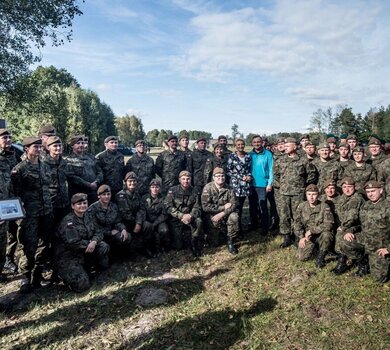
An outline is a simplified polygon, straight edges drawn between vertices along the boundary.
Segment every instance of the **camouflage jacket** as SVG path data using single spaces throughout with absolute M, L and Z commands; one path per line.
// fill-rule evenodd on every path
M 166 192 L 170 188 L 178 184 L 179 182 L 178 178 L 179 174 L 182 170 L 187 170 L 187 157 L 184 152 L 178 150 L 173 154 L 169 149 L 160 153 L 157 158 L 155 166 L 157 175 L 162 179 L 163 191 Z
M 313 235 L 317 235 L 326 232 L 333 232 L 334 218 L 329 205 L 323 202 L 317 201 L 317 204 L 313 207 L 306 201 L 299 203 L 295 216 L 294 225 L 294 231 L 297 236 L 300 239 L 304 237 L 306 232 L 310 230 Z
M 343 194 L 341 195 L 336 203 L 336 215 L 335 219 L 337 228 L 338 231 L 342 231 L 344 233 L 356 233 L 361 230 L 359 218 L 359 213 L 364 201 L 361 195 L 355 192 L 352 196 L 348 197 Z
M 116 201 L 118 208 L 121 220 L 124 224 L 129 223 L 134 223 L 142 225 L 145 220 L 146 215 L 145 208 L 139 193 L 135 191 L 131 193 L 128 189 L 124 189 L 117 193 L 116 197 Z
M 158 198 L 154 198 L 149 194 L 147 194 L 143 196 L 142 200 L 143 200 L 146 211 L 146 220 L 151 223 L 154 225 L 152 226 L 157 226 L 161 223 L 165 222 L 168 218 L 168 216 L 166 210 L 164 206 L 164 199 L 162 195 L 160 194 L 156 197 Z
M 122 154 L 117 151 L 113 152 L 108 150 L 106 150 L 96 155 L 96 162 L 98 167 L 102 170 L 103 176 L 103 183 L 109 185 L 113 191 L 119 191 L 122 189 L 124 176 L 125 175 L 124 158 Z
M 378 181 L 379 181 L 383 182 L 385 186 L 385 189 L 387 197 L 389 197 L 390 195 L 390 158 L 388 158 L 388 159 L 382 162 L 378 167 L 378 175 L 377 173 Z
M 229 189 L 225 184 L 219 191 L 214 182 L 209 182 L 204 188 L 202 192 L 201 199 L 202 208 L 204 212 L 213 215 L 223 212 L 227 215 L 229 215 L 236 210 L 236 199 L 233 191 Z M 225 209 L 223 206 L 228 203 L 232 204 L 231 208 Z
M 377 178 L 377 173 L 375 169 L 369 164 L 368 163 L 364 163 L 362 167 L 357 167 L 355 162 L 352 162 L 349 166 L 345 168 L 344 175 L 353 178 L 355 182 L 355 186 L 356 190 L 362 192 L 365 184 L 367 182 L 370 180 L 376 180 Z
M 363 205 L 360 211 L 360 219 L 362 230 L 364 244 L 367 251 L 373 252 L 380 248 L 386 248 L 390 250 L 390 203 L 386 198 L 381 198 L 376 204 L 368 200 Z
M 201 188 L 205 185 L 204 168 L 205 170 L 206 161 L 210 158 L 212 154 L 211 152 L 207 150 L 201 151 L 197 149 L 195 149 L 192 153 L 192 158 L 193 180 L 193 185 Z
M 193 173 L 192 156 L 193 152 L 189 149 L 183 150 L 184 149 L 179 149 L 186 155 L 187 159 L 187 169 L 191 174 Z
M 376 158 L 372 158 L 372 156 L 371 156 L 367 159 L 367 163 L 371 165 L 378 171 L 378 169 L 381 163 L 387 159 L 389 157 L 382 152 Z
M 101 242 L 103 238 L 102 230 L 97 230 L 89 216 L 85 216 L 81 218 L 72 212 L 66 215 L 62 220 L 58 228 L 56 236 L 55 249 L 56 260 L 70 256 L 81 256 L 85 254 L 85 250 L 91 241 Z
M 151 180 L 155 178 L 156 173 L 155 171 L 155 167 L 153 159 L 149 155 L 144 155 L 140 157 L 138 154 L 134 154 L 126 163 L 126 172 L 133 171 L 137 175 L 138 181 L 137 185 L 138 191 L 141 195 L 145 194 L 149 192 L 149 184 Z
M 50 169 L 50 181 L 49 190 L 52 203 L 54 208 L 63 208 L 69 206 L 69 199 L 67 181 L 67 165 L 65 160 L 61 157 L 57 160 L 53 159 L 49 154 L 45 154 L 42 158 L 43 163 L 47 164 Z
M 280 189 L 280 194 L 285 195 L 303 195 L 305 189 L 309 184 L 316 183 L 317 178 L 316 170 L 312 163 L 306 162 L 305 158 L 298 155 L 291 157 L 285 155 L 278 161 L 274 163 L 274 181 Z
M 349 166 L 349 165 L 353 163 L 354 162 L 350 159 L 347 161 L 342 161 L 338 160 L 340 167 L 341 172 L 341 176 L 339 176 L 339 178 L 341 181 L 344 176 L 345 172 L 345 168 Z
M 225 183 L 229 183 L 230 179 L 227 175 L 227 171 L 228 157 L 217 158 L 214 154 L 210 154 L 212 155 L 210 157 L 206 159 L 206 161 L 204 169 L 204 183 L 206 184 L 212 181 L 213 179 L 213 170 L 217 167 L 224 169 L 225 173 Z M 230 155 L 231 151 L 229 154 Z
M 0 199 L 6 199 L 10 198 L 13 194 L 13 191 L 11 177 L 11 171 L 13 167 L 9 159 L 6 154 L 8 152 L 5 150 L 1 150 L 0 153 Z
M 67 163 L 68 183 L 71 189 L 71 193 L 83 192 L 86 193 L 91 192 L 90 183 L 97 181 L 98 186 L 102 183 L 103 179 L 103 174 L 101 168 L 96 164 L 96 160 L 87 154 L 81 155 L 77 155 L 73 153 L 64 159 L 68 162 Z
M 184 214 L 190 214 L 194 218 L 201 218 L 201 208 L 199 196 L 194 190 L 194 189 L 191 185 L 187 190 L 183 189 L 181 185 L 176 185 L 169 190 L 164 202 L 167 213 L 176 219 L 181 220 Z
M 37 164 L 33 164 L 27 159 L 26 159 L 16 165 L 12 171 L 12 178 L 15 195 L 20 197 L 23 203 L 27 215 L 31 217 L 35 217 L 47 215 L 52 212 L 52 203 L 50 195 L 51 172 L 48 165 L 39 160 Z
M 340 178 L 342 175 L 341 173 L 342 171 L 340 167 L 339 162 L 335 159 L 331 159 L 325 162 L 322 161 L 320 157 L 315 158 L 312 163 L 315 167 L 317 171 L 318 175 L 318 179 L 317 183 L 319 187 L 323 187 L 322 186 L 326 180 L 333 179 L 337 184 L 337 182 Z
M 112 202 L 109 203 L 107 208 L 104 208 L 98 201 L 90 205 L 85 215 L 90 219 L 93 224 L 95 228 L 101 230 L 104 236 L 111 236 L 111 231 L 114 229 L 121 231 L 127 227 L 121 222 L 118 208 L 116 204 Z

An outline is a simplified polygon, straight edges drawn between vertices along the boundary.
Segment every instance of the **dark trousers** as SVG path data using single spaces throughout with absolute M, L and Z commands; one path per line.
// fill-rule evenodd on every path
M 269 223 L 269 217 L 267 205 L 267 196 L 266 187 L 251 187 L 251 193 L 249 197 L 251 223 L 253 227 L 257 226 L 259 222 L 259 218 L 261 221 L 261 226 L 263 230 L 268 231 Z

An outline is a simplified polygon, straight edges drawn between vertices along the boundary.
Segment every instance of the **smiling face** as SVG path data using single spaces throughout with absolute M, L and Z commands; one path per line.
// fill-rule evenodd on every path
M 112 194 L 111 195 L 111 191 L 107 191 L 103 193 L 98 196 L 99 200 L 102 204 L 108 204 L 110 202 Z
M 198 150 L 202 150 L 201 151 L 205 150 L 206 146 L 206 142 L 204 141 L 199 141 L 197 144 L 197 146 Z
M 116 151 L 118 148 L 118 141 L 116 140 L 111 140 L 106 143 L 105 144 L 106 150 L 112 151 Z
M 85 149 L 85 141 L 81 140 L 77 141 L 72 147 L 72 149 L 75 154 L 80 154 L 84 153 Z
M 236 141 L 235 146 L 237 151 L 239 152 L 243 152 L 245 149 L 245 145 L 244 141 L 241 140 L 237 140 L 239 141 Z
M 225 182 L 225 174 L 215 174 L 214 176 L 213 174 L 213 179 L 216 185 L 219 187 L 223 186 L 223 185 Z
M 373 145 L 369 145 L 369 150 L 372 156 L 378 156 L 381 152 L 381 147 L 380 145 L 372 144 Z
M 187 149 L 189 144 L 189 139 L 186 137 L 182 137 L 179 142 L 181 147 L 184 149 Z
M 63 150 L 62 145 L 62 143 L 54 143 L 47 147 L 49 151 L 50 156 L 52 157 L 56 157 L 62 154 Z
M 178 142 L 177 139 L 170 139 L 172 140 L 168 141 L 168 145 L 171 150 L 174 151 L 177 149 Z
M 179 182 L 183 189 L 188 189 L 190 187 L 191 183 L 191 177 L 186 175 L 184 175 L 179 178 Z
M 126 180 L 126 186 L 129 191 L 132 192 L 136 189 L 137 184 L 137 180 L 133 178 L 130 178 Z
M 88 208 L 88 201 L 80 201 L 82 202 L 78 202 L 71 205 L 72 209 L 76 215 L 80 216 L 84 215 L 84 214 Z
M 383 189 L 381 188 L 366 188 L 366 194 L 368 198 L 371 202 L 375 203 L 380 199 L 383 192 Z
M 261 150 L 263 146 L 263 141 L 261 137 L 256 137 L 252 139 L 252 147 L 257 150 Z
M 335 196 L 336 192 L 336 186 L 332 185 L 330 185 L 325 188 L 325 194 L 326 194 L 328 198 L 333 198 Z
M 362 163 L 364 158 L 364 152 L 353 152 L 352 155 L 353 159 L 358 163 Z

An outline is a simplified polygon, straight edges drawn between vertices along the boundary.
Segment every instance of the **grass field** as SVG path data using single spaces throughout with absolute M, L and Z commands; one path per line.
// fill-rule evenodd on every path
M 302 264 L 296 260 L 294 246 L 282 251 L 279 247 L 281 237 L 260 237 L 253 231 L 242 242 L 238 256 L 230 255 L 225 247 L 206 251 L 202 258 L 195 260 L 188 251 L 172 252 L 152 260 L 141 258 L 114 264 L 111 268 L 95 278 L 93 286 L 89 292 L 77 294 L 67 291 L 63 285 L 56 285 L 47 290 L 39 290 L 25 297 L 17 294 L 17 280 L 2 287 L 0 303 L 9 309 L 0 316 L 0 349 L 237 349 L 390 349 L 390 320 L 389 285 L 378 285 L 368 277 L 355 279 L 350 272 L 340 277 L 333 277 L 329 270 L 336 264 L 331 260 L 323 270 L 316 269 L 312 260 Z

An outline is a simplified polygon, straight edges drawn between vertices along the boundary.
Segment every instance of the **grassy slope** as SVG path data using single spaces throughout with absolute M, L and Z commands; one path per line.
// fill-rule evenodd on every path
M 69 292 L 61 285 L 46 291 L 41 291 L 15 302 L 13 311 L 0 316 L 0 349 L 30 348 L 75 349 L 301 349 L 390 349 L 390 318 L 389 285 L 382 286 L 375 284 L 370 278 L 356 279 L 349 273 L 340 277 L 333 277 L 329 271 L 336 262 L 330 262 L 324 270 L 315 269 L 313 261 L 299 263 L 295 258 L 295 250 L 292 246 L 286 250 L 279 249 L 280 238 L 262 239 L 253 232 L 241 246 L 239 255 L 233 256 L 223 247 L 207 254 L 199 260 L 192 259 L 189 252 L 172 252 L 160 258 L 149 261 L 141 259 L 136 261 L 117 264 L 96 279 L 92 289 L 87 293 L 79 295 Z M 163 305 L 152 307 L 141 307 L 136 305 L 135 300 L 141 289 L 146 287 L 162 288 L 169 293 L 168 301 Z M 11 296 L 17 286 L 16 281 L 2 288 L 1 294 Z M 172 281 L 161 281 L 161 276 L 168 272 L 178 278 Z

